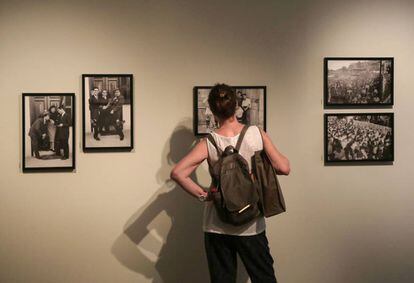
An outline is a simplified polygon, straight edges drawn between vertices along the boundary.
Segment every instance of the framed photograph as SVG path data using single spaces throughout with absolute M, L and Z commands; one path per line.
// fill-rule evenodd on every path
M 73 93 L 23 93 L 22 98 L 22 167 L 23 172 L 40 171 L 73 171 L 75 168 L 75 135 L 76 131 L 75 124 L 75 101 Z
M 133 148 L 133 75 L 129 74 L 84 74 L 82 77 L 83 90 L 82 101 L 82 120 L 83 128 L 82 130 L 83 152 L 100 152 L 131 151 Z
M 264 130 L 266 130 L 266 86 L 233 86 L 237 96 L 238 103 L 236 111 L 236 116 L 239 121 L 240 122 L 247 125 L 254 125 L 258 126 Z M 198 136 L 206 135 L 218 127 L 218 123 L 215 119 L 213 114 L 210 109 L 208 103 L 208 96 L 212 86 L 197 86 L 193 88 L 194 114 L 194 133 Z
M 382 161 L 394 161 L 394 113 L 341 113 L 339 114 L 325 114 L 324 118 L 325 138 L 325 162 L 329 162 Z
M 355 58 L 348 58 L 333 57 L 324 59 L 324 101 L 326 107 L 333 106 L 377 106 L 381 106 L 393 105 L 394 95 L 394 89 L 393 84 L 394 78 L 394 58 L 390 57 L 376 58 L 365 58 L 361 57 Z

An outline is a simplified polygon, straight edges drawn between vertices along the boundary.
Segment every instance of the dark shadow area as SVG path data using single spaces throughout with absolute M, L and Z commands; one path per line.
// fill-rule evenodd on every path
M 202 229 L 203 204 L 189 195 L 181 188 L 169 179 L 169 172 L 176 163 L 187 154 L 195 143 L 196 139 L 191 129 L 191 121 L 188 119 L 176 127 L 162 153 L 161 167 L 156 176 L 161 186 L 147 202 L 131 216 L 124 227 L 124 231 L 115 241 L 111 249 L 112 253 L 122 265 L 131 270 L 144 276 L 155 283 L 165 282 L 170 283 L 205 283 L 210 282 L 207 262 L 204 249 L 204 237 Z M 244 267 L 240 268 L 242 264 L 239 258 L 239 278 L 238 282 L 243 283 L 247 282 L 248 277 Z M 197 177 L 194 173 L 191 177 L 197 183 Z

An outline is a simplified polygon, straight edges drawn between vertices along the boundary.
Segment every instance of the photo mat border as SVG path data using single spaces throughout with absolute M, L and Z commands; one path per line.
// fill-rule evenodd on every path
M 394 94 L 395 90 L 394 85 L 394 57 L 324 57 L 323 69 L 323 78 L 324 92 L 323 96 L 324 106 L 325 109 L 334 108 L 356 108 L 354 109 L 371 108 L 375 107 L 378 108 L 383 108 L 392 107 L 394 104 Z M 339 61 L 341 60 L 364 60 L 366 61 L 371 60 L 375 61 L 376 60 L 391 60 L 392 67 L 391 76 L 391 87 L 392 91 L 391 100 L 389 103 L 373 103 L 361 104 L 343 103 L 345 104 L 339 103 L 328 103 L 328 61 Z
M 22 158 L 22 173 L 47 172 L 73 172 L 76 168 L 76 98 L 75 93 L 59 93 L 55 92 L 51 93 L 43 92 L 45 93 L 22 93 Z M 25 121 L 25 115 L 26 97 L 33 97 L 36 96 L 67 96 L 71 97 L 72 101 L 72 112 L 71 116 L 72 120 L 72 166 L 60 167 L 26 167 L 25 159 L 26 153 L 25 138 L 25 130 L 26 126 Z
M 391 163 L 395 161 L 395 139 L 394 116 L 394 112 L 374 112 L 346 113 L 340 112 L 342 113 L 324 113 L 324 144 L 323 142 L 324 149 L 324 161 L 325 165 L 346 164 L 353 164 L 357 165 L 362 164 L 386 164 Z M 327 124 L 329 116 L 357 116 L 359 115 L 387 115 L 391 117 L 391 132 L 392 150 L 391 148 L 392 157 L 389 159 L 376 160 L 376 159 L 352 160 L 333 160 L 335 161 L 328 160 L 328 126 Z
M 134 103 L 133 105 L 134 99 L 134 80 L 133 74 L 82 74 L 82 134 L 82 148 L 83 152 L 87 153 L 100 152 L 131 152 L 134 148 Z M 87 147 L 86 144 L 85 127 L 86 129 L 85 112 L 86 108 L 85 101 L 86 96 L 85 83 L 85 77 L 130 77 L 130 85 L 131 93 L 130 98 L 131 112 L 130 110 L 131 118 L 130 124 L 131 126 L 131 146 L 109 147 Z

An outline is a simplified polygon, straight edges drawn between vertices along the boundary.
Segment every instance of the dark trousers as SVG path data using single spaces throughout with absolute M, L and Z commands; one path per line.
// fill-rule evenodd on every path
M 69 150 L 68 139 L 62 138 L 61 138 L 57 140 L 57 147 L 56 152 L 59 156 L 60 154 L 60 150 L 63 149 L 63 157 L 68 158 L 69 158 Z
M 271 255 L 265 231 L 257 235 L 247 236 L 236 236 L 205 232 L 205 246 L 211 281 L 213 283 L 235 283 L 237 272 L 237 255 L 238 253 L 248 273 L 252 283 L 277 283 L 275 276 L 273 265 L 274 261 Z
M 39 150 L 39 138 L 35 135 L 30 135 L 31 141 L 31 148 L 32 152 L 36 155 L 35 156 L 39 158 L 40 157 Z

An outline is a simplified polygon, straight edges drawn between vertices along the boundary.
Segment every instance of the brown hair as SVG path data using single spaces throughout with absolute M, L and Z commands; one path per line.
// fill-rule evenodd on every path
M 236 95 L 234 89 L 228 85 L 224 84 L 216 84 L 211 90 L 209 94 L 208 101 L 209 106 L 211 110 L 214 115 L 221 119 L 227 119 L 231 117 L 235 114 L 237 103 Z

